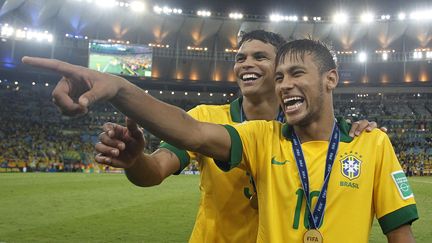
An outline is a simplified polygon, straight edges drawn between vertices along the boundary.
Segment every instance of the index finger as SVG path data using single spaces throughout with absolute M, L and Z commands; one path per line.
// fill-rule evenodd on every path
M 77 66 L 58 60 L 54 59 L 43 58 L 35 57 L 24 56 L 21 61 L 25 64 L 31 65 L 31 66 L 50 70 L 64 75 L 69 76 L 73 74 L 76 70 Z

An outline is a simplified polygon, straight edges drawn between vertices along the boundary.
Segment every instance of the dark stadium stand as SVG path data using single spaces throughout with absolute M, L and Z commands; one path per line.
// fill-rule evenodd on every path
M 0 172 L 36 171 L 51 172 L 61 171 L 70 172 L 99 172 L 107 170 L 94 162 L 94 145 L 97 141 L 103 123 L 108 122 L 124 123 L 124 116 L 109 105 L 96 105 L 85 117 L 71 118 L 61 116 L 52 102 L 50 95 L 53 87 L 35 86 L 29 84 L 7 85 L 0 82 L 0 103 L 5 105 L 0 106 L 1 118 L 0 138 L 2 142 L 0 146 Z M 432 175 L 432 114 L 430 102 L 432 94 L 412 94 L 402 93 L 400 94 L 340 94 L 335 96 L 336 114 L 354 120 L 366 118 L 370 120 L 377 121 L 380 126 L 386 126 L 394 147 L 405 170 L 411 175 Z M 170 98 L 170 91 L 165 91 L 168 95 L 164 96 L 157 91 L 149 91 L 157 97 L 183 108 L 188 109 L 200 103 L 218 103 L 216 99 L 198 100 L 185 96 L 184 92 L 175 99 Z M 152 153 L 158 146 L 159 140 L 155 137 L 146 132 L 148 144 L 146 150 Z M 197 169 L 193 163 L 188 169 L 192 171 Z M 219 98 L 219 103 L 227 102 L 224 98 Z M 213 94 L 217 96 L 224 97 L 220 94 Z M 110 172 L 117 170 L 110 168 Z

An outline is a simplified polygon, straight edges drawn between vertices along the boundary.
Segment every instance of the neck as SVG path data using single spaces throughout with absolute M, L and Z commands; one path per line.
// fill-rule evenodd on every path
M 294 125 L 294 130 L 296 134 L 299 138 L 302 143 L 310 141 L 329 141 L 333 129 L 333 125 L 335 121 L 334 114 L 333 112 L 323 115 L 318 119 L 310 123 L 302 125 Z
M 248 120 L 274 120 L 278 113 L 279 109 L 279 105 L 276 96 L 273 94 L 265 96 L 265 95 L 250 97 L 243 96 L 242 108 Z

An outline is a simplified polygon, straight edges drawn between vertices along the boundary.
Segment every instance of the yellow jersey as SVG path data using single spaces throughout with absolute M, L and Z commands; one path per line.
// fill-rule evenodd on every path
M 176 154 L 180 161 L 181 165 L 180 169 L 176 174 L 180 173 L 189 163 L 192 159 L 198 162 L 198 168 L 200 172 L 200 183 L 199 187 L 201 194 L 200 199 L 200 203 L 195 223 L 189 242 L 193 243 L 214 242 L 256 242 L 258 223 L 258 211 L 250 206 L 249 198 L 254 191 L 253 187 L 250 182 L 250 176 L 243 170 L 237 168 L 227 172 L 220 170 L 211 158 L 198 154 L 178 149 L 166 143 L 162 143 L 160 147 L 168 149 Z M 235 124 L 242 121 L 242 116 L 241 107 L 242 99 L 240 98 L 227 105 L 200 105 L 196 107 L 188 112 L 191 116 L 200 121 L 221 124 Z
M 327 201 L 322 222 L 319 228 L 325 242 L 359 243 L 368 241 L 371 226 L 374 216 L 378 219 L 384 234 L 418 218 L 414 197 L 387 135 L 377 129 L 369 133 L 363 133 L 354 139 L 348 136 L 349 126 L 341 119 L 338 123 L 341 133 L 339 146 L 330 177 L 327 192 Z M 259 209 L 259 224 L 257 242 L 303 242 L 303 236 L 309 227 L 306 203 L 291 143 L 291 135 L 292 127 L 275 121 L 249 121 L 235 126 L 225 125 L 231 137 L 231 159 L 230 163 L 216 162 L 221 169 L 229 170 L 238 166 L 250 172 L 255 181 L 258 194 Z M 312 141 L 301 144 L 309 176 L 310 195 L 312 212 L 324 180 L 325 162 L 329 141 Z

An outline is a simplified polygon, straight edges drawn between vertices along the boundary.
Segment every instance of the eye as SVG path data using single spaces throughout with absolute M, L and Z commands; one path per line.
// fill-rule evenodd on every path
M 267 59 L 267 57 L 263 54 L 257 54 L 256 56 L 255 54 L 255 59 L 259 61 L 262 60 Z
M 245 57 L 243 56 L 236 56 L 235 58 L 235 62 L 240 63 L 244 61 L 245 59 Z
M 283 76 L 282 74 L 276 74 L 274 79 L 276 83 L 278 83 L 282 82 L 284 77 Z
M 294 77 L 298 77 L 302 76 L 305 72 L 300 70 L 293 72 L 292 76 Z

